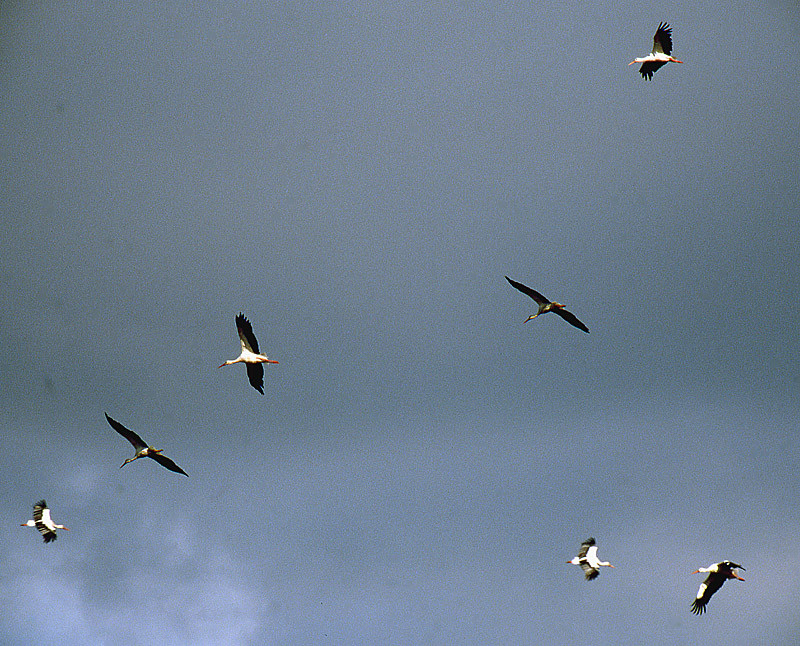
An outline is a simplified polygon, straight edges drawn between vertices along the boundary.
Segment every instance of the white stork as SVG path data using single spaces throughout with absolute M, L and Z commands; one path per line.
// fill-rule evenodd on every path
M 692 573 L 708 573 L 708 576 L 700 586 L 695 599 L 691 605 L 691 612 L 698 615 L 703 614 L 706 610 L 706 606 L 709 601 L 715 592 L 720 589 L 726 580 L 733 579 L 744 580 L 736 571 L 737 569 L 746 570 L 742 566 L 727 560 L 710 565 L 708 568 L 700 568 Z
M 57 536 L 56 529 L 69 530 L 63 525 L 54 523 L 51 518 L 49 509 L 45 500 L 41 500 L 33 506 L 33 518 L 20 526 L 35 526 L 42 536 L 45 544 L 56 540 Z
M 161 454 L 164 449 L 155 449 L 144 442 L 140 436 L 109 416 L 105 413 L 106 419 L 113 429 L 130 442 L 134 447 L 136 454 L 133 458 L 129 458 L 124 461 L 120 468 L 124 467 L 128 463 L 143 457 L 147 457 L 151 458 L 166 468 L 174 472 L 182 474 L 188 477 L 188 474 L 184 471 L 173 461 L 169 458 Z
M 219 368 L 241 362 L 246 364 L 247 374 L 250 384 L 263 395 L 263 363 L 278 364 L 278 361 L 270 360 L 266 355 L 260 354 L 258 343 L 249 320 L 240 312 L 236 318 L 237 329 L 241 344 L 241 354 L 235 359 L 227 361 L 219 366 Z
M 628 65 L 643 63 L 639 71 L 643 78 L 650 80 L 655 72 L 668 62 L 684 63 L 683 62 L 671 56 L 672 49 L 671 28 L 669 24 L 661 22 L 653 38 L 653 48 L 651 54 L 644 57 L 636 58 Z
M 580 565 L 584 572 L 586 580 L 593 580 L 599 576 L 599 566 L 605 566 L 613 568 L 616 567 L 608 562 L 598 560 L 597 554 L 598 548 L 594 538 L 591 537 L 583 542 L 578 555 L 566 563 Z
M 584 324 L 573 314 L 566 310 L 564 305 L 551 301 L 538 292 L 528 287 L 505 276 L 506 280 L 515 288 L 533 299 L 539 306 L 537 313 L 528 317 L 524 322 L 527 322 L 546 312 L 553 312 L 575 327 L 589 333 L 588 327 Z

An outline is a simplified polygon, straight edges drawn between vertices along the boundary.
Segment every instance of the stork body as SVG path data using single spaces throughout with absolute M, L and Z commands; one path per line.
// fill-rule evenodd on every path
M 642 63 L 639 71 L 642 77 L 650 81 L 654 73 L 668 62 L 683 63 L 683 62 L 671 56 L 672 49 L 671 28 L 668 23 L 660 23 L 654 36 L 652 53 L 644 57 L 636 58 L 629 64 Z
M 57 539 L 56 529 L 69 530 L 63 525 L 54 523 L 51 518 L 50 511 L 45 500 L 41 500 L 33 505 L 33 518 L 20 526 L 31 526 L 36 527 L 41 534 L 45 544 L 49 543 Z
M 182 474 L 188 477 L 188 474 L 184 471 L 173 461 L 169 458 L 162 455 L 163 449 L 156 449 L 144 442 L 140 436 L 106 414 L 106 418 L 111 427 L 131 443 L 136 451 L 136 455 L 132 458 L 129 458 L 124 461 L 120 468 L 124 467 L 127 464 L 140 458 L 147 457 L 151 458 L 166 468 L 174 472 Z
M 713 564 L 709 567 L 696 569 L 693 573 L 708 573 L 708 576 L 700 586 L 695 599 L 691 605 L 691 612 L 698 615 L 703 614 L 706 610 L 706 606 L 714 593 L 722 587 L 726 580 L 731 579 L 745 580 L 738 575 L 737 569 L 745 570 L 745 568 L 731 561 L 727 560 Z
M 615 568 L 610 562 L 600 561 L 597 555 L 598 548 L 595 539 L 591 537 L 582 543 L 578 556 L 566 562 L 569 564 L 579 565 L 582 569 L 585 575 L 586 580 L 595 580 L 599 575 L 599 567 L 604 566 Z
M 236 319 L 237 329 L 241 344 L 241 354 L 235 359 L 229 360 L 219 366 L 220 367 L 237 363 L 245 363 L 250 384 L 263 395 L 263 363 L 278 364 L 278 361 L 271 360 L 265 355 L 260 353 L 258 343 L 249 320 L 240 312 Z
M 589 334 L 589 328 L 584 324 L 573 314 L 565 309 L 565 306 L 559 303 L 551 301 L 538 292 L 523 284 L 515 281 L 506 276 L 506 280 L 515 288 L 533 299 L 539 305 L 537 313 L 528 317 L 524 322 L 528 322 L 542 314 L 549 312 L 553 312 L 575 327 Z

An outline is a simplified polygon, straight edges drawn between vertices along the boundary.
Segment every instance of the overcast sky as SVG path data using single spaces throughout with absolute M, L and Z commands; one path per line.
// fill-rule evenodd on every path
M 0 641 L 4 644 L 462 644 L 797 644 L 797 596 L 800 383 L 798 209 L 800 117 L 797 3 L 453 2 L 120 3 L 54 2 L 0 3 L 0 427 L 4 436 L 0 458 Z M 240 352 L 234 319 L 240 310 L 250 318 L 262 349 L 281 364 L 265 368 L 265 397 L 248 385 L 244 366 L 216 367 Z M 725 558 L 745 565 L 744 582 L 727 582 L 699 618 L 688 609 L 703 577 L 690 572 Z M 104 411 L 139 433 L 190 473 L 187 479 L 146 459 L 118 468 L 134 451 L 105 421 Z M 505 274 L 567 305 L 592 331 L 587 335 L 549 314 L 523 325 L 536 304 L 504 281 Z M 648 53 L 659 21 L 671 22 L 676 57 L 648 83 L 628 61 Z M 616 568 L 587 583 L 577 567 L 564 564 L 590 535 Z M 21 527 L 42 497 L 69 531 L 47 546 L 35 530 Z

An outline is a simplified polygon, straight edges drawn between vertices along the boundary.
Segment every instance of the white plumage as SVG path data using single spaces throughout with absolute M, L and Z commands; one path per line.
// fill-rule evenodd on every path
M 671 28 L 668 23 L 660 23 L 654 36 L 652 52 L 648 55 L 644 57 L 635 58 L 629 65 L 637 63 L 643 63 L 639 71 L 643 78 L 650 80 L 655 72 L 668 62 L 682 63 L 683 62 L 671 56 L 672 49 Z
M 600 561 L 597 555 L 598 548 L 594 538 L 591 537 L 581 544 L 581 548 L 578 555 L 566 563 L 578 565 L 583 569 L 585 576 L 587 580 L 593 580 L 599 576 L 599 567 L 604 566 L 615 568 L 608 562 Z
M 33 510 L 33 518 L 20 526 L 31 526 L 36 527 L 41 534 L 45 543 L 49 543 L 57 539 L 56 529 L 69 530 L 63 525 L 54 523 L 51 518 L 50 511 L 45 500 L 41 500 L 34 504 Z
M 263 363 L 278 364 L 278 361 L 271 360 L 265 355 L 260 353 L 258 343 L 249 320 L 240 312 L 236 318 L 237 329 L 241 345 L 241 354 L 235 359 L 229 360 L 219 366 L 220 367 L 237 363 L 245 363 L 250 384 L 263 395 Z
M 720 589 L 726 580 L 731 579 L 745 580 L 736 573 L 737 569 L 745 570 L 745 568 L 731 561 L 725 560 L 711 565 L 705 568 L 700 568 L 692 573 L 708 573 L 708 576 L 700 586 L 695 599 L 691 605 L 691 612 L 698 615 L 706 612 L 706 606 L 715 592 Z

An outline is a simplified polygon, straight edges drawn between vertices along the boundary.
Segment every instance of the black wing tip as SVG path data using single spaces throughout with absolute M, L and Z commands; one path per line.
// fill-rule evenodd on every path
M 168 457 L 163 455 L 159 452 L 148 456 L 160 465 L 169 470 L 176 473 L 179 473 L 188 477 L 188 475 L 175 461 Z
M 533 300 L 539 305 L 551 302 L 544 295 L 522 283 L 511 279 L 507 276 L 504 276 L 510 285 Z
M 586 333 L 589 333 L 589 328 L 572 313 L 562 308 L 555 310 L 555 313 L 568 323 Z
M 596 541 L 594 537 L 589 537 L 589 538 L 585 540 L 582 544 L 592 546 L 596 544 Z
M 702 615 L 706 610 L 706 604 L 698 602 L 700 600 L 694 600 L 691 605 L 691 612 L 696 615 Z
M 171 469 L 172 471 L 183 475 L 189 478 L 189 474 L 184 471 L 181 467 L 176 464 L 173 463 L 175 467 L 174 469 Z
M 657 32 L 664 32 L 668 34 L 670 34 L 672 29 L 669 24 L 669 23 L 661 21 L 657 29 Z
M 34 504 L 34 507 L 47 508 L 48 508 L 46 501 L 43 499 L 40 500 Z
M 596 579 L 599 575 L 599 571 L 590 571 L 585 574 L 585 577 L 587 581 L 591 581 Z
M 107 412 L 103 412 L 109 424 L 110 425 L 117 430 L 116 426 L 123 426 L 120 422 L 109 416 Z
M 45 544 L 47 544 L 56 540 L 57 540 L 57 534 L 54 533 L 50 534 L 43 535 L 43 540 Z

